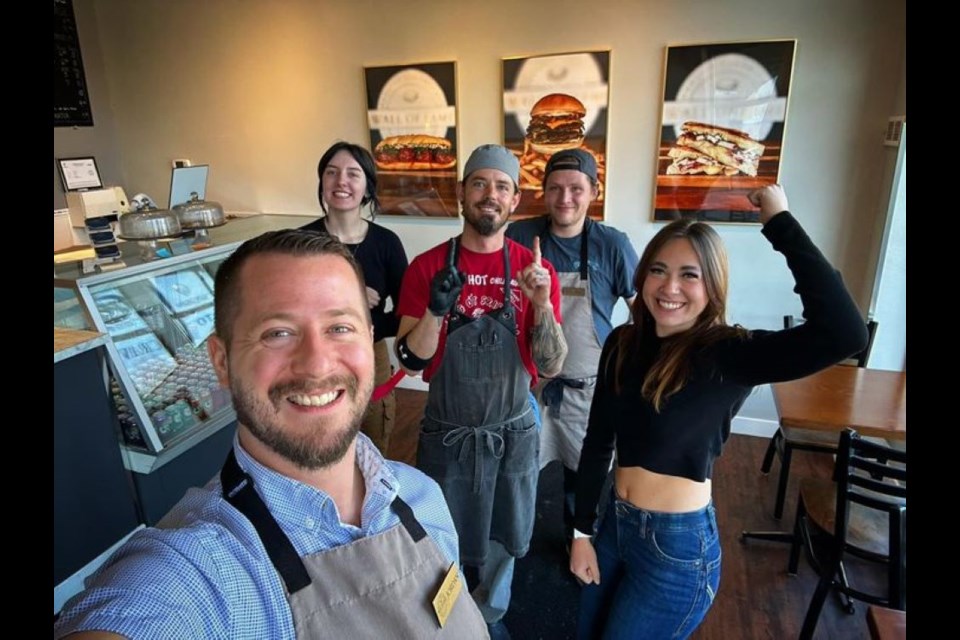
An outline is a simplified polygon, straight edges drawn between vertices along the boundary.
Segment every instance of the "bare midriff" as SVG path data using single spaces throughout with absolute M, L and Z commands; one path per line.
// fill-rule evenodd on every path
M 644 510 L 672 513 L 681 513 L 699 510 L 707 505 L 711 498 L 712 483 L 710 479 L 699 482 L 685 478 L 652 472 L 642 467 L 615 467 L 615 486 L 618 497 L 636 507 Z

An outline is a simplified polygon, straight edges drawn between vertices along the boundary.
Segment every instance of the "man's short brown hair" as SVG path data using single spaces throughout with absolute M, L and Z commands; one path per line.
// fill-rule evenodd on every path
M 262 254 L 278 254 L 302 257 L 315 257 L 325 255 L 338 256 L 347 261 L 356 274 L 368 322 L 370 318 L 369 308 L 366 303 L 366 287 L 361 267 L 347 247 L 334 237 L 326 233 L 297 229 L 287 229 L 267 232 L 243 243 L 222 263 L 217 272 L 215 282 L 215 333 L 229 346 L 232 336 L 232 327 L 239 308 L 241 299 L 240 274 L 244 265 L 251 257 Z

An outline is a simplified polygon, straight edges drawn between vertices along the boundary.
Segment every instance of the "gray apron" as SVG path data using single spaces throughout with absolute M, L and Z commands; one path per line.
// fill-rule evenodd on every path
M 504 243 L 504 307 L 476 318 L 468 318 L 454 309 L 449 315 L 444 353 L 440 364 L 430 380 L 428 399 L 417 449 L 417 466 L 439 484 L 447 500 L 460 540 L 460 554 L 463 564 L 481 566 L 486 559 L 490 539 L 500 542 L 511 556 L 522 557 L 527 552 L 534 525 L 539 440 L 529 396 L 531 378 L 522 360 L 518 347 L 516 311 L 511 302 L 509 249 Z
M 592 223 L 588 218 L 585 222 L 581 235 L 580 268 L 579 272 L 557 272 L 561 290 L 562 329 L 569 349 L 561 371 L 556 377 L 541 380 L 534 393 L 543 408 L 540 459 L 540 469 L 553 460 L 560 460 L 566 468 L 575 471 L 578 467 L 582 444 L 586 431 L 590 408 L 595 388 L 596 378 L 602 347 L 598 337 L 592 311 L 592 301 L 588 262 L 588 235 Z M 542 247 L 545 243 L 549 226 L 549 221 L 540 235 Z
M 391 506 L 402 523 L 384 532 L 325 551 L 300 557 L 253 487 L 253 480 L 239 468 L 232 448 L 220 474 L 224 497 L 253 524 L 274 566 L 283 580 L 298 639 L 329 638 L 489 638 L 487 626 L 464 585 L 442 629 L 431 603 L 451 565 L 416 519 L 411 508 L 397 495 Z

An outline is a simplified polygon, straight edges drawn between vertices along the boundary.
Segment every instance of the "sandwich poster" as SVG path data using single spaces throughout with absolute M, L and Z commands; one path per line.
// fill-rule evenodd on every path
M 545 165 L 551 155 L 563 149 L 582 148 L 593 154 L 597 161 L 599 197 L 589 206 L 588 215 L 597 221 L 604 218 L 606 163 L 610 51 L 600 51 L 504 59 L 503 64 L 504 145 L 516 154 L 520 162 L 521 201 L 513 219 L 545 214 L 542 185 Z
M 653 221 L 667 221 L 683 218 L 722 223 L 759 223 L 759 210 L 745 198 L 750 191 L 778 181 L 787 119 L 787 108 L 797 40 L 668 46 L 666 52 L 663 98 Z
M 370 134 L 370 149 L 374 156 L 378 174 L 377 194 L 383 214 L 417 216 L 455 217 L 459 214 L 456 195 L 457 155 L 456 70 L 454 61 L 396 66 L 365 67 L 364 71 L 367 100 L 367 117 Z

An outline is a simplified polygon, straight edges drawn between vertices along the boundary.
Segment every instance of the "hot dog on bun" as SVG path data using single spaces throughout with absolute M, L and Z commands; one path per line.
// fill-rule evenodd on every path
M 456 164 L 456 156 L 452 153 L 450 141 L 444 138 L 422 134 L 389 136 L 377 144 L 374 150 L 374 157 L 378 168 L 385 170 L 438 170 L 454 168 Z

